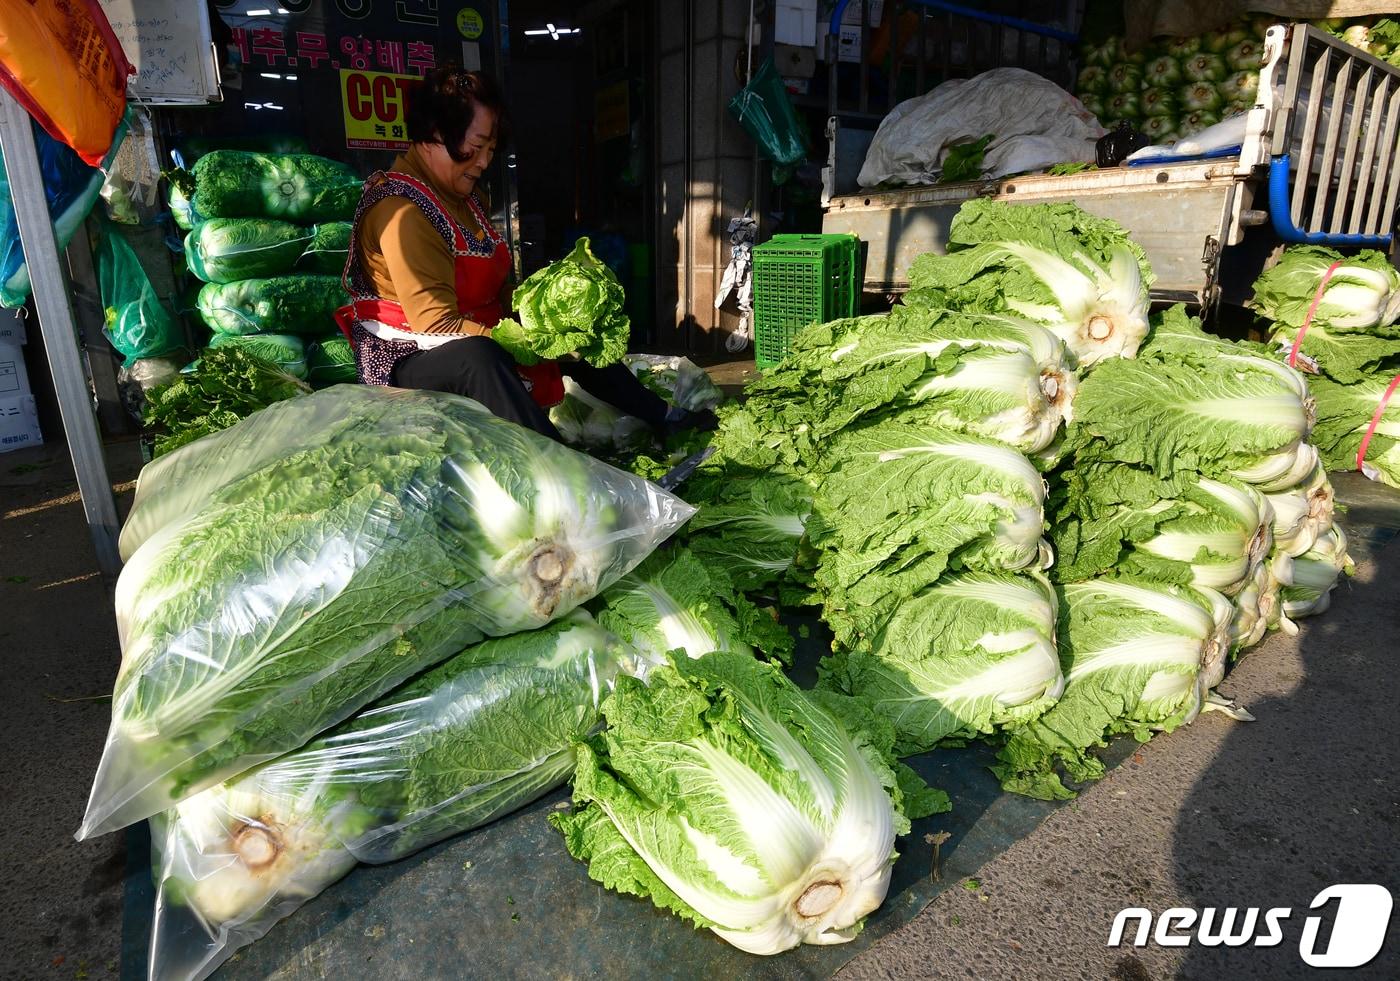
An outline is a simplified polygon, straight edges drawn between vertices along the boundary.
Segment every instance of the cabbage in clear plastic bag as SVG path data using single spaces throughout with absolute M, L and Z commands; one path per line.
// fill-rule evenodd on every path
M 314 229 L 279 220 L 252 218 L 212 218 L 199 223 L 186 236 L 184 246 L 187 265 L 192 274 L 205 283 L 229 284 L 239 280 L 275 276 L 289 272 L 294 268 L 314 239 Z
M 651 664 L 579 610 L 551 626 L 477 644 L 393 692 L 303 748 L 188 799 L 153 820 L 158 855 L 156 921 L 150 951 L 151 977 L 201 978 L 360 862 L 394 861 L 452 835 L 483 825 L 564 784 L 575 765 L 574 745 L 600 723 L 599 704 L 620 672 L 640 676 Z
M 167 455 L 144 470 L 121 546 L 128 561 L 116 588 L 116 612 L 123 659 L 114 691 L 111 728 L 79 835 L 83 839 L 147 818 L 219 782 L 298 747 L 411 676 L 482 639 L 540 627 L 572 611 L 632 569 L 694 512 L 684 502 L 645 482 L 495 416 L 471 400 L 440 393 L 361 386 L 341 386 L 271 406 L 232 427 Z

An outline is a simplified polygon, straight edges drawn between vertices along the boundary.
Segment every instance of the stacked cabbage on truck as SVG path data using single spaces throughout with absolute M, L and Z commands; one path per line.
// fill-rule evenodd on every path
M 827 165 L 823 172 L 824 233 L 856 234 L 865 244 L 864 287 L 868 293 L 898 293 L 910 287 L 910 266 L 918 255 L 945 250 L 950 222 L 963 202 L 981 196 L 1012 203 L 1067 201 L 1123 225 L 1147 253 L 1157 277 L 1151 298 L 1163 302 L 1244 304 L 1261 255 L 1271 242 L 1387 249 L 1400 187 L 1395 114 L 1400 111 L 1399 20 L 1370 18 L 1360 22 L 1287 23 L 1257 18 L 1199 37 L 1160 37 L 1144 48 L 1114 37 L 1076 48 L 1057 30 L 1061 61 L 1036 73 L 1001 66 L 966 79 L 984 66 L 943 63 L 943 83 L 925 85 L 915 97 L 891 106 L 874 130 L 870 115 L 851 111 L 852 91 L 830 93 Z M 943 127 L 944 139 L 907 131 L 920 106 L 944 94 L 977 93 L 979 79 L 1016 72 L 1058 92 L 1055 114 L 1026 115 L 1023 94 L 986 97 L 986 111 L 958 114 L 944 107 L 929 124 Z M 1149 142 L 1119 166 L 1127 146 L 1102 168 L 1092 139 L 1047 161 L 1007 152 L 1006 145 L 1021 140 L 1035 154 L 1081 116 L 1098 136 L 1126 122 Z M 968 148 L 990 134 L 976 179 L 947 177 L 944 167 Z M 935 58 L 920 67 L 937 79 Z M 956 16 L 969 19 L 987 16 L 967 9 Z
M 349 249 L 351 223 L 363 183 L 347 165 L 314 155 L 218 150 L 203 155 L 190 170 L 172 179 L 171 209 L 177 225 L 186 230 L 185 255 L 189 271 L 206 285 L 198 292 L 197 314 L 212 333 L 209 348 L 240 347 L 317 386 L 356 380 L 350 344 L 335 327 L 334 311 L 349 301 L 340 281 Z

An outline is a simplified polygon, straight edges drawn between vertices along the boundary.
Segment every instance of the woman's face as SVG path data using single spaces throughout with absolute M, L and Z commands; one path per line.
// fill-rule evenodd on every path
M 477 182 L 493 159 L 496 143 L 497 116 L 495 112 L 483 106 L 477 106 L 472 122 L 461 144 L 457 149 L 460 160 L 454 158 L 443 144 L 427 144 L 423 147 L 426 163 L 439 184 L 464 197 L 473 192 Z

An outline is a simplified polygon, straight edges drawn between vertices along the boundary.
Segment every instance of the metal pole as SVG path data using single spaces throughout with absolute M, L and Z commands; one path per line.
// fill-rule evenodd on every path
M 49 214 L 30 117 L 8 92 L 0 88 L 0 143 L 46 351 L 58 399 L 65 433 L 101 572 L 114 576 L 122 567 L 117 545 L 119 526 L 111 486 L 78 343 L 72 307 Z

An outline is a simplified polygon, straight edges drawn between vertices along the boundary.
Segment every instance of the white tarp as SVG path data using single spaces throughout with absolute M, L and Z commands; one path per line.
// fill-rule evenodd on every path
M 1057 163 L 1095 160 L 1095 141 L 1106 132 L 1078 100 L 1051 81 L 1021 68 L 1000 68 L 966 80 L 949 80 L 925 95 L 900 103 L 882 120 L 867 155 L 858 179 L 861 186 L 930 184 L 938 181 L 949 147 L 976 141 L 991 133 L 994 137 L 985 154 L 984 171 L 991 178 L 1041 169 Z

